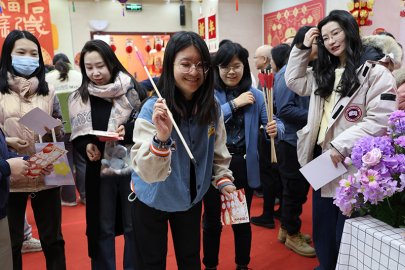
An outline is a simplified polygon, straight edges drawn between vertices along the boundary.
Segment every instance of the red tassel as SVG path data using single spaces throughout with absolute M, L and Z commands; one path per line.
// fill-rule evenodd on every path
M 239 9 L 239 7 L 238 0 L 236 0 L 236 11 L 240 10 Z

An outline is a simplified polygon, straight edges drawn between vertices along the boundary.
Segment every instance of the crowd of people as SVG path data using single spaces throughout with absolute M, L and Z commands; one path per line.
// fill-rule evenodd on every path
M 280 218 L 281 224 L 277 239 L 294 252 L 305 257 L 317 257 L 319 264 L 317 270 L 335 269 L 345 217 L 332 201 L 339 178 L 312 193 L 312 235 L 301 232 L 301 215 L 311 186 L 298 169 L 326 151 L 330 151 L 331 160 L 335 166 L 348 157 L 356 140 L 367 134 L 378 136 L 386 133 L 388 115 L 398 108 L 405 109 L 405 68 L 400 68 L 402 48 L 390 33 L 361 38 L 356 20 L 347 11 L 333 10 L 315 26 L 303 26 L 290 41 L 273 47 L 269 45 L 259 46 L 254 55 L 256 69 L 275 73 L 273 85 L 268 85 L 259 79 L 257 86 L 252 81 L 248 51 L 240 44 L 230 40 L 221 41 L 217 52 L 211 56 L 204 40 L 196 33 L 183 31 L 175 33 L 166 45 L 161 78 L 156 83 L 160 93 L 149 92 L 122 65 L 109 45 L 101 40 L 89 40 L 80 52 L 80 72 L 74 70 L 65 54 L 56 54 L 53 63 L 55 70 L 45 66 L 37 37 L 26 31 L 14 30 L 6 38 L 1 52 L 0 69 L 0 260 L 2 269 L 22 269 L 22 247 L 27 238 L 25 210 L 30 197 L 47 269 L 66 270 L 65 245 L 61 225 L 61 205 L 74 206 L 79 201 L 86 205 L 86 229 L 88 253 L 92 269 L 116 269 L 115 236 L 124 235 L 123 269 L 166 270 L 168 226 L 171 230 L 178 269 L 190 270 L 215 269 L 219 266 L 219 250 L 222 227 L 221 220 L 221 194 L 228 198 L 236 189 L 244 189 L 248 213 L 255 189 L 263 188 L 263 215 L 250 218 L 253 225 L 275 229 L 274 218 Z M 69 152 L 69 163 L 74 173 L 76 186 L 46 186 L 44 180 L 54 166 L 45 167 L 38 177 L 27 176 L 30 165 L 26 160 L 35 152 L 35 143 L 40 141 L 38 135 L 20 123 L 19 119 L 36 106 L 61 122 L 55 129 L 56 140 L 64 142 Z M 232 224 L 235 246 L 235 269 L 249 270 L 252 235 L 251 223 Z M 262 90 L 271 87 L 274 93 L 273 103 L 270 107 Z M 117 133 L 117 137 L 92 135 L 94 130 Z M 41 141 L 52 141 L 52 133 L 49 129 Z M 274 150 L 279 162 L 274 164 L 269 158 Z M 200 237 L 202 231 L 203 259 L 200 258 Z M 276 198 L 281 206 L 275 212 Z M 358 114 L 351 114 L 353 107 Z M 274 104 L 274 113 L 269 113 Z

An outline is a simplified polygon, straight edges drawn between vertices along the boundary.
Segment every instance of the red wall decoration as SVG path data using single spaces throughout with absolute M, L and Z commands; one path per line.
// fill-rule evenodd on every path
M 275 46 L 281 43 L 286 39 L 292 36 L 295 36 L 296 31 L 302 26 L 307 25 L 317 25 L 320 20 L 325 16 L 325 0 L 315 0 L 294 6 L 264 15 L 264 43 Z
M 208 39 L 215 39 L 216 37 L 217 30 L 216 27 L 216 16 L 215 14 L 208 17 Z
M 48 0 L 2 0 L 0 3 L 1 6 L 0 11 L 0 46 L 1 48 L 7 35 L 14 29 L 23 30 L 27 30 L 36 36 L 41 44 L 43 57 L 45 63 L 52 63 L 52 59 L 54 54 L 52 38 L 49 4 Z
M 201 38 L 205 40 L 206 36 L 206 30 L 205 17 L 203 17 L 198 19 L 198 33 L 201 37 Z

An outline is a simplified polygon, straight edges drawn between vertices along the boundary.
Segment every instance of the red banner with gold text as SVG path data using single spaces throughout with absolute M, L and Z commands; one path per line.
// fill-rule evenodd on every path
M 54 55 L 53 47 L 50 15 L 49 4 L 48 0 L 0 0 L 0 46 L 2 46 L 7 35 L 13 30 L 27 30 L 36 36 L 41 44 L 43 57 L 45 63 L 52 63 L 53 53 Z
M 217 30 L 216 27 L 216 15 L 212 15 L 208 17 L 208 39 L 215 39 L 216 37 Z
M 201 38 L 205 40 L 206 36 L 206 30 L 205 17 L 203 17 L 198 19 L 198 32 L 201 37 Z
M 302 4 L 290 7 L 289 8 L 270 13 L 264 15 L 264 43 L 275 46 L 283 42 L 288 38 L 294 36 L 296 32 L 301 26 L 308 25 L 316 26 L 321 19 L 325 16 L 325 0 L 314 0 Z

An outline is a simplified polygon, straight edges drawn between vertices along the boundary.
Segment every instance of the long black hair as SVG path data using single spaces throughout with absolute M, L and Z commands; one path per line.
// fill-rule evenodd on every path
M 345 69 L 338 87 L 337 90 L 343 97 L 360 86 L 359 85 L 359 81 L 355 70 L 360 66 L 363 49 L 361 38 L 359 32 L 359 28 L 355 19 L 350 13 L 344 10 L 334 10 L 329 13 L 329 15 L 320 21 L 317 26 L 320 32 L 322 31 L 322 27 L 331 22 L 337 22 L 342 29 L 345 35 Z M 318 88 L 314 93 L 324 98 L 329 97 L 333 90 L 335 78 L 335 70 L 340 64 L 339 58 L 329 53 L 323 44 L 321 37 L 319 40 L 317 64 L 314 69 L 314 75 Z
M 61 53 L 57 54 L 56 54 L 53 59 L 53 64 L 55 67 L 55 68 L 59 73 L 59 77 L 58 79 L 63 82 L 69 79 L 68 75 L 70 68 L 71 70 L 70 63 L 70 62 L 68 58 L 65 54 Z
M 45 80 L 45 68 L 42 54 L 41 47 L 37 38 L 31 33 L 27 31 L 13 30 L 7 36 L 4 42 L 2 49 L 0 63 L 0 92 L 4 94 L 10 93 L 9 87 L 7 79 L 8 78 L 7 74 L 9 73 L 13 76 L 28 77 L 18 73 L 18 72 L 13 69 L 12 64 L 12 59 L 11 54 L 14 48 L 16 41 L 20 39 L 27 39 L 33 42 L 37 45 L 39 62 L 39 67 L 27 78 L 37 77 L 39 84 L 36 93 L 38 95 L 46 96 L 49 92 L 48 84 Z
M 207 46 L 204 40 L 197 34 L 193 32 L 181 31 L 176 33 L 172 36 L 167 44 L 165 51 L 163 64 L 162 73 L 157 85 L 162 95 L 166 100 L 166 104 L 172 113 L 176 121 L 178 121 L 189 114 L 187 108 L 184 98 L 181 94 L 179 89 L 175 86 L 174 69 L 174 63 L 177 53 L 191 46 L 195 46 L 201 57 L 201 61 L 207 69 L 203 71 L 205 75 L 203 83 L 194 94 L 192 100 L 194 104 L 192 110 L 191 110 L 199 124 L 209 124 L 217 121 L 219 113 L 219 109 L 214 97 L 213 74 L 212 68 L 210 68 L 211 64 L 210 54 Z
M 241 92 L 245 92 L 249 90 L 252 84 L 251 73 L 248 60 L 249 56 L 249 52 L 243 47 L 239 43 L 233 42 L 229 40 L 224 40 L 226 41 L 221 41 L 218 51 L 215 55 L 213 64 L 215 73 L 215 88 L 224 90 L 228 87 L 224 83 L 220 77 L 219 70 L 219 66 L 228 66 L 234 56 L 236 56 L 243 64 L 244 68 L 242 77 L 235 89 Z
M 92 40 L 85 43 L 80 55 L 80 67 L 82 75 L 82 83 L 75 94 L 75 95 L 80 94 L 81 98 L 85 104 L 89 98 L 88 86 L 90 82 L 91 82 L 86 73 L 84 58 L 86 54 L 94 51 L 99 53 L 107 67 L 111 75 L 111 83 L 115 80 L 119 72 L 122 72 L 126 74 L 130 77 L 135 89 L 138 93 L 139 98 L 142 102 L 148 95 L 144 89 L 125 68 L 120 62 L 111 48 L 107 43 L 101 40 Z

